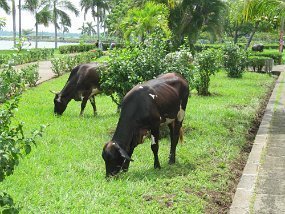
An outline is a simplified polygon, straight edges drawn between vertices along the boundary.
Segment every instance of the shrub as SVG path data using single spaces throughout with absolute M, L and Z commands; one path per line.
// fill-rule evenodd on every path
M 220 50 L 212 49 L 208 49 L 201 52 L 196 55 L 194 65 L 195 63 L 196 67 L 194 74 L 194 85 L 198 93 L 198 95 L 201 95 L 206 96 L 210 94 L 209 92 L 210 76 L 215 74 L 221 67 L 221 55 L 222 55 Z
M 248 61 L 248 66 L 252 67 L 254 71 L 261 72 L 262 72 L 263 67 L 266 65 L 266 61 L 268 60 L 272 60 L 272 59 L 268 57 L 258 56 L 249 56 Z
M 99 57 L 103 54 L 101 50 L 95 50 L 97 51 L 87 52 L 83 53 L 72 56 L 63 56 L 59 58 L 55 58 L 51 60 L 52 66 L 52 70 L 57 76 L 61 76 L 63 74 L 67 72 L 69 72 L 76 66 L 83 63 L 88 63 L 94 61 L 94 59 L 98 58 Z
M 63 54 L 74 53 L 81 52 L 85 52 L 96 48 L 95 44 L 80 44 L 78 45 L 68 45 L 60 46 L 59 49 L 60 53 Z
M 179 51 L 174 52 L 167 54 L 163 62 L 164 64 L 165 70 L 166 68 L 165 73 L 172 72 L 180 73 L 185 78 L 186 78 L 191 88 L 194 86 L 193 81 L 193 71 L 195 68 L 195 66 L 191 63 L 193 62 L 193 58 L 192 54 L 188 51 L 186 47 L 181 47 Z
M 35 140 L 37 136 L 42 136 L 44 126 L 41 126 L 40 130 L 37 130 L 32 133 L 31 137 L 25 137 L 23 129 L 23 123 L 20 123 L 12 127 L 12 119 L 14 116 L 14 112 L 18 106 L 19 98 L 16 96 L 15 100 L 10 103 L 6 103 L 0 111 L 0 173 L 0 182 L 2 182 L 5 178 L 13 173 L 15 168 L 19 163 L 20 157 L 23 157 L 31 152 L 31 146 L 37 142 Z M 14 205 L 12 198 L 6 193 L 0 191 L 0 205 L 2 208 L 1 212 L 14 213 L 18 210 Z
M 39 64 L 37 63 L 35 64 L 29 65 L 21 69 L 21 75 L 25 82 L 27 84 L 31 87 L 36 86 L 36 84 L 39 79 Z
M 165 66 L 163 62 L 166 55 L 166 43 L 163 39 L 159 34 L 155 34 L 146 40 L 144 44 L 139 44 L 136 46 L 129 46 L 124 49 L 116 49 L 110 53 L 110 58 L 107 70 L 102 72 L 101 82 L 101 86 L 104 92 L 112 97 L 114 102 L 119 106 L 125 94 L 135 85 L 139 83 L 153 78 L 166 71 Z
M 246 67 L 247 57 L 247 53 L 237 45 L 231 43 L 227 43 L 223 48 L 223 56 L 224 66 L 226 71 L 228 75 L 228 77 L 234 78 L 238 78 L 242 77 L 242 75 Z
M 268 57 L 273 59 L 276 64 L 282 64 L 282 53 L 279 53 L 278 50 L 265 50 L 265 51 L 260 53 L 258 52 L 259 53 L 255 52 L 251 52 L 250 55 L 255 56 L 264 57 Z
M 7 67 L 9 68 L 6 68 L 0 72 L 0 103 L 2 103 L 11 98 L 19 94 L 23 91 L 25 84 L 25 83 L 21 76 L 19 72 L 18 72 L 14 69 L 11 67 Z

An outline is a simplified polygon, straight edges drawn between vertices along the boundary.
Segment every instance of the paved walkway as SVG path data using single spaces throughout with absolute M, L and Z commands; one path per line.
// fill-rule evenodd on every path
M 39 84 L 50 79 L 54 77 L 55 75 L 52 70 L 52 68 L 51 70 L 52 65 L 50 61 L 40 61 L 39 64 L 39 75 L 40 79 L 38 80 L 37 84 Z M 28 63 L 28 64 L 20 65 L 15 66 L 16 69 L 20 69 L 28 65 L 29 64 L 33 64 L 34 63 Z
M 277 71 L 281 72 L 266 109 L 265 114 L 254 142 L 254 144 L 236 191 L 230 210 L 230 214 L 243 214 L 247 213 L 264 214 L 280 214 L 285 213 L 285 65 L 274 66 L 273 71 Z

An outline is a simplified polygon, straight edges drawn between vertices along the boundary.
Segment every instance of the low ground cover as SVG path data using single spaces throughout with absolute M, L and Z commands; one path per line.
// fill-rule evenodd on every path
M 20 207 L 23 213 L 37 213 L 41 212 L 50 213 L 114 213 L 167 213 L 171 212 L 200 213 L 208 212 L 215 213 L 225 212 L 230 202 L 232 194 L 231 189 L 235 174 L 232 169 L 234 163 L 240 156 L 242 151 L 248 144 L 248 131 L 252 125 L 262 101 L 269 92 L 274 83 L 274 78 L 268 75 L 253 73 L 245 73 L 242 79 L 229 79 L 225 72 L 221 72 L 212 77 L 210 88 L 212 96 L 200 97 L 194 92 L 189 99 L 184 124 L 184 143 L 177 146 L 177 164 L 169 166 L 167 162 L 170 144 L 168 138 L 163 138 L 160 142 L 160 149 L 159 153 L 162 169 L 158 170 L 153 169 L 153 157 L 150 147 L 150 139 L 136 148 L 133 157 L 134 161 L 131 165 L 129 171 L 110 181 L 105 180 L 105 167 L 101 154 L 104 143 L 110 140 L 115 129 L 119 116 L 116 112 L 116 106 L 109 97 L 101 95 L 96 98 L 98 116 L 92 117 L 91 105 L 87 105 L 84 117 L 79 117 L 80 102 L 71 102 L 62 117 L 53 116 L 53 96 L 48 90 L 60 90 L 68 78 L 68 74 L 40 85 L 25 92 L 22 96 L 18 112 L 16 116 L 17 120 L 24 121 L 27 131 L 35 129 L 42 124 L 49 124 L 44 135 L 28 157 L 21 161 L 14 174 L 0 184 L 0 188 L 9 193 Z

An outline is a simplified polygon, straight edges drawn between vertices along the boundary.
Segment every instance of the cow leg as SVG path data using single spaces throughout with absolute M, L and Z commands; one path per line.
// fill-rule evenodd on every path
M 93 108 L 93 111 L 95 117 L 97 114 L 95 99 L 95 95 L 91 96 L 89 99 L 91 104 Z
M 88 97 L 84 97 L 81 104 L 81 109 L 80 116 L 83 116 L 83 113 L 86 106 L 87 100 L 88 102 Z
M 151 147 L 154 157 L 154 168 L 159 168 L 159 169 L 161 168 L 158 157 L 159 143 L 158 144 L 159 134 L 159 128 L 155 128 L 157 129 L 151 130 L 151 134 L 152 142 Z
M 182 122 L 180 122 L 176 119 L 175 121 L 168 125 L 170 130 L 171 146 L 169 158 L 169 164 L 173 164 L 175 163 L 176 149 L 178 143 L 180 131 L 182 124 Z

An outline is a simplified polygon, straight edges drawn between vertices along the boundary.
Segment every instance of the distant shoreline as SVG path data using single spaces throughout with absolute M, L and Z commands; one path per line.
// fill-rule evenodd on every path
M 64 38 L 64 40 L 59 38 L 58 41 L 58 42 L 67 43 L 79 43 L 80 41 L 80 39 L 78 38 Z M 44 39 L 38 38 L 38 42 L 55 42 L 54 39 L 55 38 L 42 38 Z M 13 37 L 0 37 L 0 40 L 3 41 L 3 40 L 8 41 L 13 41 Z M 36 39 L 32 38 L 28 41 L 32 41 L 35 42 L 35 40 Z M 94 42 L 93 40 L 92 42 Z

